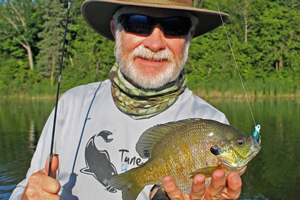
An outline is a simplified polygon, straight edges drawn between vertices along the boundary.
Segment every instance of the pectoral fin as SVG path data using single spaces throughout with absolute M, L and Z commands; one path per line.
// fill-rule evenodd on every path
M 193 178 L 198 174 L 202 174 L 206 176 L 207 177 L 211 177 L 214 171 L 218 169 L 222 169 L 221 168 L 220 166 L 211 166 L 213 167 L 209 167 L 198 169 L 194 172 L 193 171 L 190 175 L 192 176 L 189 178 Z
M 161 186 L 163 185 L 159 186 L 155 194 L 152 198 L 151 200 L 170 200 L 170 199 L 164 190 L 163 186 Z

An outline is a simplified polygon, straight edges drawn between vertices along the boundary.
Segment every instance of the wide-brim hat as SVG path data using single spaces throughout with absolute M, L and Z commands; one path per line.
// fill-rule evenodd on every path
M 129 6 L 148 7 L 160 9 L 172 9 L 176 10 L 189 11 L 197 17 L 199 21 L 195 28 L 194 38 L 204 34 L 216 28 L 222 24 L 221 16 L 225 23 L 229 17 L 229 15 L 225 13 L 197 8 L 192 7 L 192 0 L 87 0 L 83 2 L 81 8 L 82 14 L 87 23 L 97 32 L 110 40 L 114 41 L 114 38 L 110 28 L 110 22 L 115 12 L 120 8 L 124 6 Z

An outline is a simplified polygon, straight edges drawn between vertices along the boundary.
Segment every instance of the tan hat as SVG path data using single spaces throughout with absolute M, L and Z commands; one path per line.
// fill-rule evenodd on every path
M 87 23 L 97 32 L 110 40 L 115 41 L 110 29 L 110 22 L 115 12 L 120 8 L 124 6 L 130 6 L 149 7 L 161 9 L 170 9 L 188 11 L 192 13 L 197 17 L 199 21 L 195 29 L 194 38 L 206 33 L 216 28 L 222 24 L 220 16 L 221 15 L 224 22 L 228 21 L 229 15 L 225 13 L 221 13 L 214 11 L 196 8 L 192 7 L 192 0 L 87 0 L 83 2 L 81 8 L 82 14 Z

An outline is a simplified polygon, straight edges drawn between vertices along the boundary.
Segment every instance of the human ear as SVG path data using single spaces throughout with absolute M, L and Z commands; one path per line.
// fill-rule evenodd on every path
M 110 28 L 112 33 L 115 39 L 115 21 L 113 20 L 111 20 L 110 24 Z
M 190 31 L 192 39 L 195 33 L 195 29 L 194 27 L 191 31 L 190 29 Z

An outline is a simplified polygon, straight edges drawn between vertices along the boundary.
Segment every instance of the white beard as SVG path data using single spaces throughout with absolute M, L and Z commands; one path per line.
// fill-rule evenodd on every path
M 174 56 L 170 49 L 167 49 L 156 52 L 154 52 L 149 49 L 144 47 L 144 45 L 141 45 L 136 48 L 126 57 L 124 50 L 121 46 L 122 43 L 120 35 L 120 28 L 118 27 L 116 31 L 116 41 L 114 51 L 115 56 L 118 63 L 121 71 L 124 75 L 132 80 L 135 84 L 144 89 L 154 89 L 159 88 L 177 79 L 181 73 L 186 62 L 188 58 L 188 52 L 191 40 L 191 35 L 189 32 L 189 37 L 185 46 L 185 50 L 180 57 L 178 63 L 174 60 Z M 152 60 L 157 61 L 168 60 L 170 63 L 167 69 L 162 72 L 158 73 L 155 77 L 148 76 L 141 74 L 135 65 L 134 60 L 137 56 L 147 60 Z

